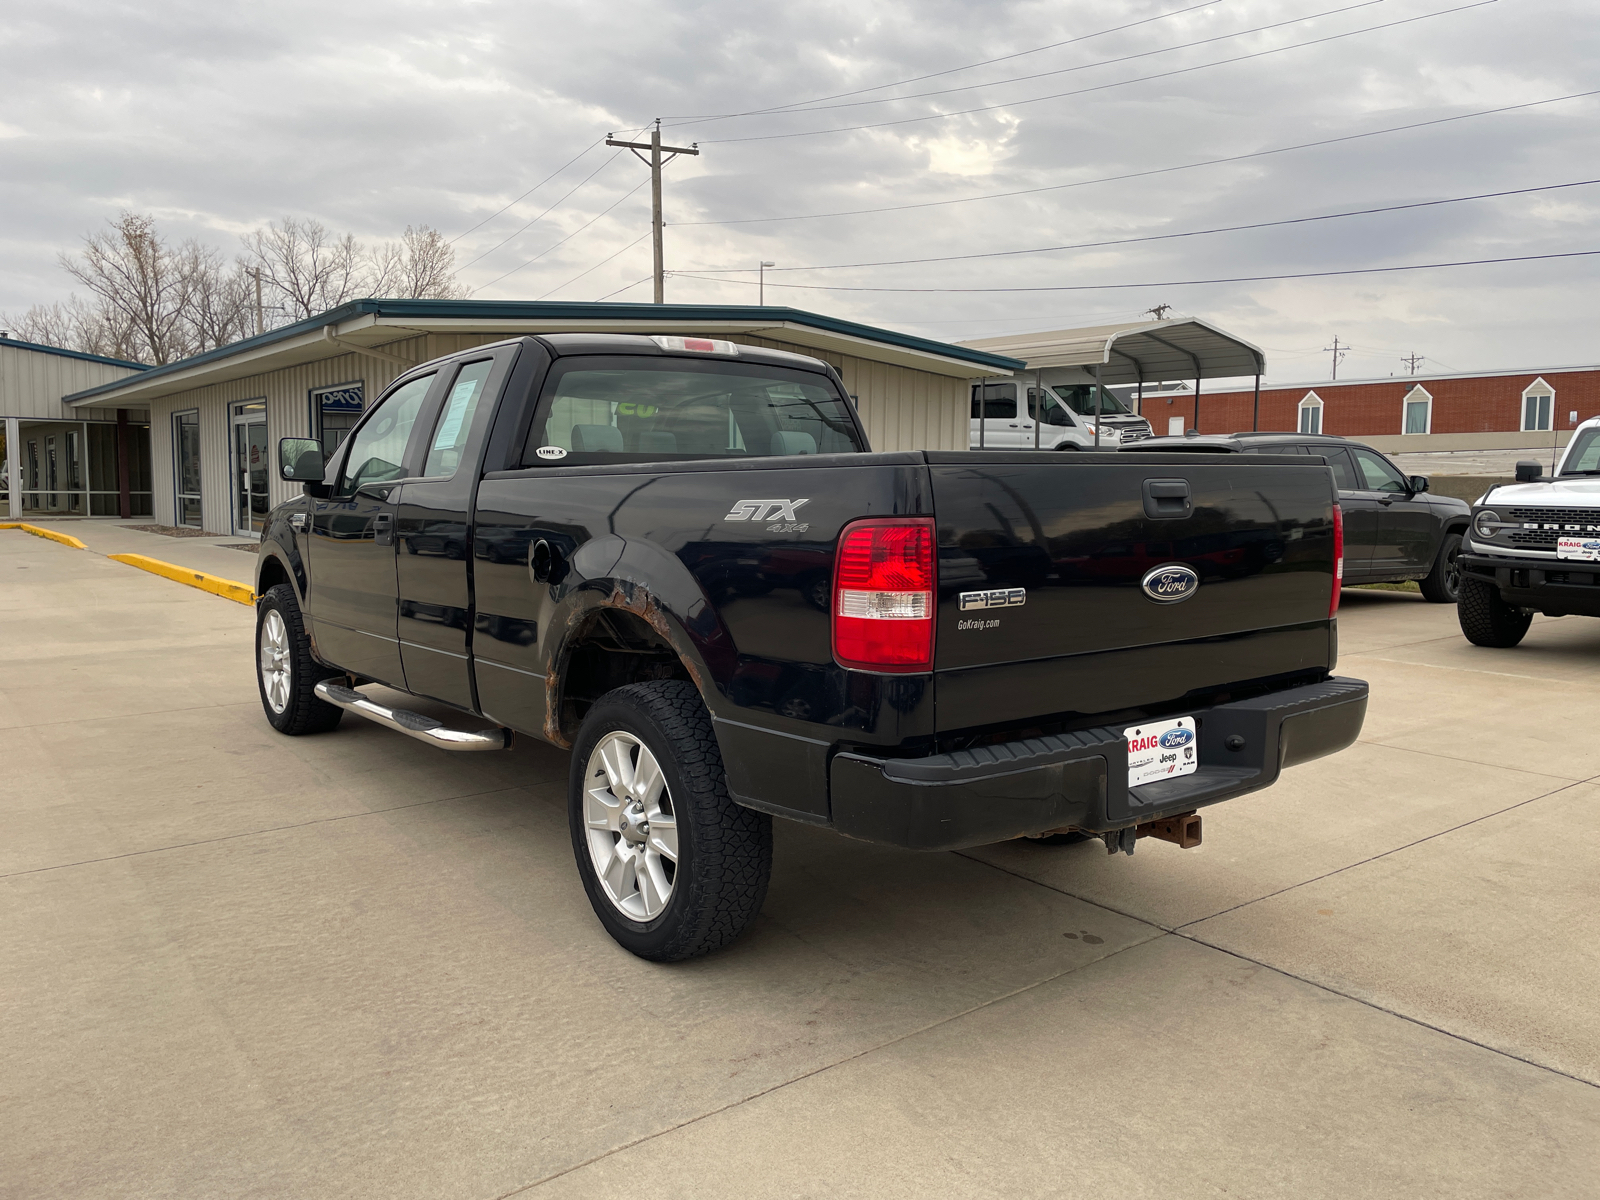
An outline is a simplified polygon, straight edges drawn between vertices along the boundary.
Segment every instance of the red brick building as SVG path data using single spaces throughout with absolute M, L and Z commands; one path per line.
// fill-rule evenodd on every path
M 1380 379 L 1262 386 L 1257 429 L 1312 432 L 1358 437 L 1410 434 L 1446 434 L 1527 431 L 1570 431 L 1578 422 L 1600 415 L 1600 365 L 1528 371 L 1417 375 Z M 1235 432 L 1252 429 L 1253 392 L 1249 389 L 1207 393 L 1203 388 L 1199 400 L 1201 433 Z M 1145 398 L 1142 409 L 1157 436 L 1168 431 L 1170 420 L 1182 416 L 1185 429 L 1194 427 L 1194 394 L 1185 392 Z

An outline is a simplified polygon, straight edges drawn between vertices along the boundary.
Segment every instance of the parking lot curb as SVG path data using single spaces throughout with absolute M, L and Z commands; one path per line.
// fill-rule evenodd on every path
M 107 555 L 110 559 L 252 607 L 255 601 L 255 594 L 251 588 L 244 584 L 154 559 L 143 555 L 128 553 Z
M 83 550 L 87 549 L 85 543 L 75 537 L 30 524 L 13 522 L 0 523 L 0 529 L 17 529 L 39 537 L 55 541 L 73 548 Z

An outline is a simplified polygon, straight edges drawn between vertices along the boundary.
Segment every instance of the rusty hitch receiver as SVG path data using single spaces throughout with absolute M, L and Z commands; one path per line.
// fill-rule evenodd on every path
M 1173 843 L 1184 849 L 1199 847 L 1202 842 L 1202 819 L 1195 811 L 1147 822 L 1100 834 L 1109 855 L 1119 851 L 1132 856 L 1137 838 L 1152 837 Z

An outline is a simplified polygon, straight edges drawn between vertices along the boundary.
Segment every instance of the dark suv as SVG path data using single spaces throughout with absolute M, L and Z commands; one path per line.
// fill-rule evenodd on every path
M 1131 452 L 1181 452 L 1301 454 L 1323 457 L 1333 471 L 1339 492 L 1345 531 L 1344 583 L 1353 584 L 1417 580 L 1425 599 L 1439 603 L 1456 603 L 1460 578 L 1457 562 L 1471 507 L 1459 499 L 1428 494 L 1428 477 L 1404 475 L 1385 455 L 1370 447 L 1336 436 L 1279 432 L 1151 438 L 1122 449 Z

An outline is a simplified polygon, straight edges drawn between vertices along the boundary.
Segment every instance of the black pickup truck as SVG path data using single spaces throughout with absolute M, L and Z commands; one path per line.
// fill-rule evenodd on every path
M 326 462 L 316 441 L 280 442 L 279 471 L 306 493 L 272 511 L 258 556 L 258 675 L 267 720 L 287 735 L 331 730 L 348 710 L 447 750 L 504 749 L 516 733 L 572 749 L 568 812 L 577 866 L 600 921 L 620 944 L 641 957 L 675 961 L 728 944 L 760 909 L 770 869 L 774 814 L 894 846 L 942 850 L 1017 838 L 1095 837 L 1129 854 L 1141 835 L 1195 845 L 1201 807 L 1271 785 L 1282 769 L 1350 745 L 1365 717 L 1366 684 L 1333 676 L 1342 527 L 1329 468 L 1304 457 L 872 451 L 839 376 L 823 361 L 704 338 L 575 333 L 508 340 L 421 365 L 394 382 Z M 356 689 L 372 682 L 440 702 L 492 726 L 475 732 L 381 703 Z

